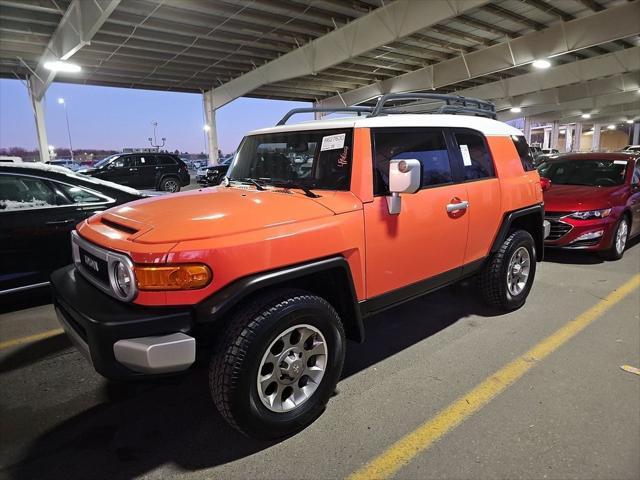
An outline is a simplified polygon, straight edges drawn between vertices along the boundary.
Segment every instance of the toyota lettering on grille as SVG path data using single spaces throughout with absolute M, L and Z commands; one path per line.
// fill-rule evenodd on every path
M 97 272 L 99 271 L 99 266 L 97 261 L 91 258 L 87 255 L 84 255 L 84 258 L 85 264 Z

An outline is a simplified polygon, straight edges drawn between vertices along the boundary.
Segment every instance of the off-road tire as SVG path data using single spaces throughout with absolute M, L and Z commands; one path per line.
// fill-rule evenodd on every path
M 332 305 L 322 298 L 301 290 L 281 289 L 260 295 L 236 311 L 212 356 L 209 369 L 209 386 L 214 404 L 222 416 L 231 426 L 250 437 L 265 439 L 282 438 L 298 432 L 313 422 L 323 411 L 340 377 L 344 361 L 345 334 L 341 320 Z M 303 315 L 305 323 L 313 326 L 322 332 L 328 346 L 327 363 L 325 373 L 316 391 L 301 405 L 288 412 L 278 413 L 271 411 L 264 406 L 257 391 L 257 375 L 261 359 L 270 343 L 288 328 L 301 322 L 296 318 Z
M 174 176 L 168 176 L 164 178 L 160 183 L 159 190 L 167 192 L 176 193 L 180 191 L 181 187 L 179 178 Z M 175 189 L 169 188 L 169 185 L 173 182 L 175 185 Z
M 525 302 L 534 280 L 536 269 L 536 254 L 534 238 L 525 230 L 516 230 L 509 233 L 508 237 L 504 240 L 499 249 L 489 258 L 480 275 L 480 288 L 483 299 L 488 305 L 507 311 L 514 310 L 521 307 Z M 519 295 L 513 296 L 507 288 L 507 278 L 509 263 L 513 255 L 520 247 L 526 247 L 530 257 L 530 268 L 526 286 Z
M 611 246 L 607 249 L 598 253 L 603 258 L 607 260 L 613 261 L 621 259 L 623 257 L 629 237 L 630 224 L 629 219 L 627 215 L 623 215 L 619 222 L 616 225 L 613 236 Z M 616 247 L 616 240 L 618 231 L 621 227 L 623 221 L 626 222 L 627 232 L 624 247 L 620 253 Z

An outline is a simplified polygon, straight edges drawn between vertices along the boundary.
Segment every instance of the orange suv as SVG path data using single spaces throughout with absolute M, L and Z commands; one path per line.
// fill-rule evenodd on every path
M 431 94 L 382 96 L 375 107 L 345 107 L 359 116 L 287 125 L 288 114 L 278 126 L 253 132 L 244 138 L 221 186 L 141 200 L 100 213 L 79 224 L 71 239 L 75 263 L 52 274 L 55 310 L 64 329 L 101 375 L 115 379 L 132 379 L 170 374 L 188 369 L 200 357 L 210 355 L 210 391 L 217 409 L 232 426 L 252 437 L 282 437 L 304 428 L 322 412 L 340 377 L 347 339 L 364 342 L 366 317 L 462 279 L 477 275 L 479 289 L 488 304 L 507 311 L 522 306 L 531 288 L 542 251 L 545 231 L 540 180 L 521 132 L 495 120 L 494 105 L 478 100 Z M 431 109 L 431 114 L 412 113 L 422 108 Z

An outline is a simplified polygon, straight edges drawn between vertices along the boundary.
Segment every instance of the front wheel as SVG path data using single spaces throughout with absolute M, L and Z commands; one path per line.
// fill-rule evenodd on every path
M 612 244 L 610 248 L 602 252 L 601 256 L 609 260 L 617 260 L 621 259 L 624 253 L 629 234 L 629 223 L 625 215 L 623 216 L 616 228 L 614 235 Z
M 210 391 L 216 407 L 229 424 L 246 435 L 258 438 L 280 438 L 294 433 L 306 427 L 320 415 L 333 392 L 340 376 L 344 360 L 344 330 L 337 312 L 326 300 L 303 291 L 288 289 L 262 295 L 238 311 L 233 317 L 224 338 L 212 358 L 209 375 Z
M 528 232 L 523 230 L 515 230 L 506 238 L 496 253 L 491 256 L 480 275 L 480 286 L 483 298 L 488 305 L 509 311 L 519 308 L 524 304 L 529 293 L 535 276 L 536 268 L 536 254 L 534 240 Z

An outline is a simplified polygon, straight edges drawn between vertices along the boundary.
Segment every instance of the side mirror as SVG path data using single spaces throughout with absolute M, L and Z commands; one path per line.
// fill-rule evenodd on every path
M 389 166 L 389 188 L 391 195 L 387 199 L 389 214 L 399 214 L 401 210 L 401 200 L 400 193 L 415 193 L 420 189 L 421 179 L 421 163 L 416 159 L 404 159 L 400 160 L 391 160 Z
M 540 184 L 542 188 L 542 191 L 548 191 L 551 186 L 551 180 L 547 179 L 549 178 L 541 177 L 540 180 Z

